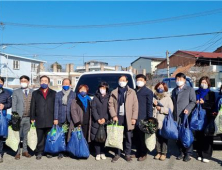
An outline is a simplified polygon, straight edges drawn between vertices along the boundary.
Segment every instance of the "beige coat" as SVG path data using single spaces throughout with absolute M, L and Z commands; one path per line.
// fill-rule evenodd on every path
M 167 92 L 162 93 L 162 94 L 156 92 L 154 93 L 158 100 L 164 107 L 163 108 L 162 106 L 160 111 L 158 111 L 155 106 L 153 109 L 153 117 L 157 118 L 159 124 L 158 129 L 161 129 L 163 124 L 163 120 L 164 120 L 166 114 L 168 114 L 169 110 L 170 109 L 173 114 L 173 109 L 174 109 L 172 100 L 169 93 Z
M 137 120 L 138 116 L 138 101 L 136 93 L 134 90 L 128 87 L 128 89 L 126 93 L 125 110 L 126 115 L 127 125 L 128 130 L 133 130 L 135 127 L 135 125 L 132 125 L 131 120 L 133 119 Z M 110 96 L 109 103 L 109 111 L 112 118 L 118 115 L 117 113 L 118 111 L 118 88 L 116 88 L 116 89 L 112 91 Z

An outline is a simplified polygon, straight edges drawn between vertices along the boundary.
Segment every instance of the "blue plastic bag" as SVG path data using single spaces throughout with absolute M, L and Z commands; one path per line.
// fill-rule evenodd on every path
M 202 106 L 199 104 L 197 104 L 196 107 L 192 113 L 190 124 L 190 129 L 196 131 L 201 131 L 203 129 L 206 117 L 206 110 L 202 109 Z
M 186 115 L 184 115 L 183 122 L 180 126 L 179 129 L 179 139 L 185 148 L 189 148 L 193 142 L 194 141 L 194 137 L 192 131 L 190 129 L 188 121 L 188 116 Z
M 47 153 L 49 153 L 53 154 L 66 151 L 65 134 L 63 131 L 62 127 L 59 127 L 57 124 L 56 126 L 54 125 L 48 134 L 47 137 L 45 145 L 45 150 L 43 150 Z
M 9 137 L 8 136 L 8 123 L 7 119 L 6 112 L 7 111 L 3 110 L 1 111 L 0 112 L 0 136 L 4 137 L 5 138 Z
M 87 158 L 91 155 L 90 154 L 87 142 L 82 133 L 82 130 L 80 129 L 75 128 L 72 132 L 71 135 L 71 137 L 67 145 L 67 151 L 71 153 L 72 155 L 77 157 L 80 158 Z
M 165 117 L 163 123 L 162 129 L 159 130 L 159 134 L 166 139 L 168 139 L 177 140 L 178 138 L 178 127 L 177 123 L 173 120 L 172 114 L 170 108 L 169 111 L 168 115 L 165 115 Z

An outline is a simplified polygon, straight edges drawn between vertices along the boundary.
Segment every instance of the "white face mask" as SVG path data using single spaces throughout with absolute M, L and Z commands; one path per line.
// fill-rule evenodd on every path
M 138 87 L 143 87 L 145 83 L 142 81 L 137 81 L 136 83 Z
M 127 84 L 127 82 L 119 81 L 119 86 L 121 87 L 125 87 Z
M 176 81 L 177 86 L 181 86 L 184 85 L 184 81 Z
M 28 86 L 28 84 L 26 83 L 21 83 L 21 87 L 23 88 L 27 88 Z
M 104 95 L 106 94 L 106 90 L 104 89 L 99 89 L 101 94 Z
M 207 89 L 208 87 L 208 85 L 206 84 L 201 84 L 201 86 L 203 89 Z

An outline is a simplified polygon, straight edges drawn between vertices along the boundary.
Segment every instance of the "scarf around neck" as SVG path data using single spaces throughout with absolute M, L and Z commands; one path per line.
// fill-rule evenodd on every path
M 84 107 L 86 113 L 88 106 L 88 101 L 91 101 L 91 98 L 87 95 L 83 97 L 79 92 L 78 97 L 82 103 Z
M 210 90 L 211 89 L 206 89 L 200 88 L 196 91 L 198 92 L 196 96 L 197 100 L 203 99 L 205 102 L 205 99 L 204 99 L 206 95 L 207 95 Z
M 118 98 L 119 96 L 118 102 L 120 107 L 125 101 L 125 92 L 127 91 L 127 87 L 121 88 L 123 87 L 118 87 Z
M 64 94 L 62 98 L 62 103 L 63 105 L 67 105 L 68 97 L 71 91 L 71 87 L 70 89 L 66 91 L 63 89 L 62 90 L 63 94 Z

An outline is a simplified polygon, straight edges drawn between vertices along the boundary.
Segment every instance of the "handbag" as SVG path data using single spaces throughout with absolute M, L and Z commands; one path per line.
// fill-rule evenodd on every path
M 190 124 L 190 129 L 196 131 L 201 131 L 203 129 L 206 117 L 206 110 L 202 108 L 201 104 L 198 103 L 196 106 L 196 107 L 192 113 Z

